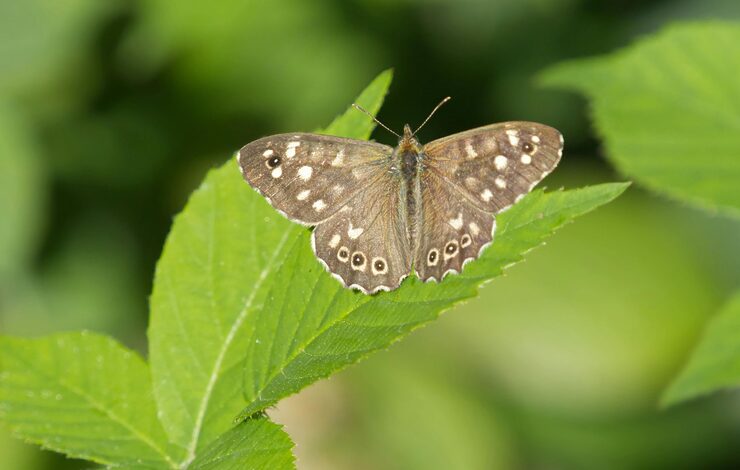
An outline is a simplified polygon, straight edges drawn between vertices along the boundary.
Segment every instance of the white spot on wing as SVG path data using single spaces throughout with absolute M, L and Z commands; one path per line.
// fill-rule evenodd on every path
M 500 171 L 505 169 L 506 168 L 508 163 L 508 159 L 503 155 L 497 155 L 494 160 L 494 164 L 496 169 Z
M 518 131 L 514 130 L 507 130 L 506 133 L 508 137 L 509 141 L 512 146 L 518 146 L 519 140 L 519 135 Z
M 269 150 L 264 151 L 262 155 L 263 155 L 263 157 L 267 158 L 273 155 L 274 151 L 271 149 L 267 149 Z
M 506 181 L 500 177 L 497 177 L 494 182 L 497 187 L 501 189 L 507 188 L 506 187 Z
M 539 144 L 541 140 L 540 139 L 537 135 L 533 135 L 531 138 L 531 140 L 535 143 Z
M 326 204 L 323 200 L 319 199 L 313 203 L 312 207 L 318 212 L 322 211 L 326 206 Z
M 341 239 L 340 235 L 339 234 L 335 234 L 332 238 L 329 243 L 329 246 L 332 248 L 336 248 L 338 245 Z
M 302 201 L 307 199 L 311 191 L 312 190 L 307 189 L 298 193 L 297 197 L 297 201 L 298 200 Z
M 485 201 L 486 202 L 490 201 L 493 195 L 493 193 L 489 190 L 491 189 L 486 188 L 480 195 L 481 199 Z
M 473 236 L 477 236 L 480 233 L 480 229 L 478 225 L 474 222 L 470 222 L 468 226 L 469 226 L 470 230 L 473 235 Z
M 350 238 L 353 239 L 357 239 L 364 231 L 364 229 L 359 227 L 355 228 L 353 228 L 353 226 L 351 222 L 350 223 L 349 228 L 347 233 Z
M 521 162 L 526 165 L 527 165 L 531 164 L 532 160 L 531 156 L 525 153 L 524 152 L 521 156 Z
M 282 176 L 282 167 L 280 166 L 278 166 L 271 171 L 271 176 L 274 178 L 278 178 Z
M 344 158 L 344 149 L 340 149 L 331 163 L 332 166 L 338 166 L 343 164 Z
M 296 148 L 301 145 L 301 141 L 292 141 L 287 144 L 286 157 L 288 158 L 292 158 L 295 156 L 296 152 Z
M 298 175 L 302 180 L 307 181 L 311 178 L 313 170 L 312 167 L 308 166 L 301 166 L 298 171 Z
M 460 230 L 462 228 L 463 224 L 463 220 L 462 213 L 458 213 L 457 218 L 453 219 L 450 219 L 448 223 L 456 230 Z
M 470 142 L 467 142 L 465 146 L 466 153 L 468 158 L 471 159 L 476 158 L 478 155 L 473 148 Z

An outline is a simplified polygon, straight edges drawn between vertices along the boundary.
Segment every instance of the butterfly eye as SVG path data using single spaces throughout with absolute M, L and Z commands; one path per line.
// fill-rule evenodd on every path
M 461 238 L 461 246 L 464 248 L 470 245 L 471 243 L 471 239 L 470 235 L 466 234 L 464 234 Z
M 345 247 L 341 247 L 337 253 L 337 258 L 342 262 L 346 262 L 349 258 L 349 252 L 347 248 Z
M 385 274 L 387 271 L 387 266 L 385 260 L 381 258 L 375 258 L 374 257 L 372 266 L 373 274 Z
M 279 156 L 275 156 L 270 158 L 266 161 L 268 168 L 273 169 L 280 165 L 281 161 L 281 159 Z
M 444 253 L 444 258 L 447 259 L 454 257 L 457 253 L 458 249 L 458 245 L 456 240 L 452 240 L 445 246 Z
M 522 147 L 525 153 L 530 153 L 534 150 L 534 146 L 530 143 L 528 142 L 524 142 Z
M 432 266 L 436 265 L 438 259 L 439 253 L 437 249 L 433 249 L 429 251 L 428 256 L 428 260 L 427 265 Z
M 365 264 L 365 256 L 360 252 L 355 252 L 352 256 L 352 261 L 351 261 L 353 269 L 358 270 L 364 270 Z

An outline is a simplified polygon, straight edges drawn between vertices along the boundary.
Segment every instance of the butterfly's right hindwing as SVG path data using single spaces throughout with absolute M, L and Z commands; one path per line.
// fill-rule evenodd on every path
M 275 135 L 262 138 L 245 145 L 238 153 L 237 157 L 244 179 L 266 198 L 270 204 L 292 220 L 307 225 L 315 225 L 329 218 L 336 213 L 359 191 L 364 190 L 374 172 L 379 171 L 394 149 L 390 147 L 372 142 L 305 133 Z
M 423 208 L 419 222 L 418 239 L 414 257 L 414 268 L 418 277 L 424 281 L 433 280 L 440 281 L 449 273 L 460 273 L 467 262 L 478 258 L 483 249 L 492 242 L 495 223 L 494 216 L 470 203 L 468 199 L 456 188 L 432 172 L 427 172 L 421 178 L 421 196 Z

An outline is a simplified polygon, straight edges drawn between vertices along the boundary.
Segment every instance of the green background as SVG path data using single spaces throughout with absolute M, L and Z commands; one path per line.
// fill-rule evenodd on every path
M 610 52 L 679 19 L 740 19 L 740 4 L 730 0 L 594 2 L 571 0 L 362 0 L 348 1 L 248 0 L 193 1 L 1 0 L 0 13 L 0 333 L 28 336 L 83 328 L 110 334 L 146 354 L 147 301 L 156 261 L 173 218 L 208 169 L 221 164 L 241 145 L 265 134 L 314 129 L 329 123 L 380 70 L 394 67 L 394 83 L 379 118 L 392 128 L 419 123 L 444 95 L 453 97 L 419 135 L 423 141 L 495 121 L 525 119 L 551 124 L 565 133 L 566 149 L 561 167 L 542 184 L 552 189 L 623 179 L 604 158 L 604 148 L 592 129 L 586 101 L 576 95 L 536 86 L 538 72 L 561 61 Z M 686 361 L 708 319 L 720 308 L 740 278 L 739 223 L 648 193 L 638 185 L 615 202 L 563 229 L 543 247 L 482 290 L 481 296 L 457 308 L 398 345 L 277 405 L 269 414 L 285 427 L 295 442 L 299 469 L 704 468 L 740 464 L 734 448 L 740 437 L 740 399 L 731 393 L 658 411 L 659 397 Z M 85 463 L 68 460 L 16 441 L 0 430 L 0 456 L 9 468 L 87 468 Z M 394 137 L 380 130 L 373 137 L 393 145 Z

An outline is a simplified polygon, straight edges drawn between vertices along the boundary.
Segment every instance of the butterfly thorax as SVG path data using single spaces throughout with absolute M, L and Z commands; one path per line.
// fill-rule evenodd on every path
M 404 134 L 400 141 L 395 153 L 403 176 L 405 181 L 409 181 L 417 177 L 418 172 L 420 169 L 420 162 L 422 154 L 420 143 L 415 139 L 411 133 L 410 127 L 407 124 L 404 128 Z

